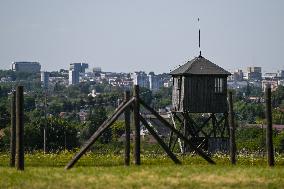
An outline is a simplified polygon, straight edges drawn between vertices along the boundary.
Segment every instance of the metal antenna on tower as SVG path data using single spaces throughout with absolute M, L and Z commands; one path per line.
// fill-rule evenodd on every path
M 199 29 L 199 57 L 201 57 L 201 47 L 200 43 L 201 39 L 200 38 L 201 38 L 200 29 L 200 22 L 199 24 L 200 19 L 198 18 Z

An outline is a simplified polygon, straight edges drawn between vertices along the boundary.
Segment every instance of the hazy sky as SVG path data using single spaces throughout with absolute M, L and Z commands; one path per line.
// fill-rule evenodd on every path
M 198 26 L 197 17 L 201 19 L 201 44 L 203 56 L 222 67 L 228 70 L 250 66 L 262 66 L 264 71 L 276 71 L 284 68 L 284 1 L 280 0 L 201 0 L 109 0 L 0 0 L 0 69 L 9 69 L 12 61 L 40 61 L 43 70 L 57 70 L 61 68 L 68 69 L 70 62 L 88 62 L 90 67 L 99 66 L 105 71 L 130 72 L 139 70 L 152 71 L 158 73 L 167 72 L 182 64 L 198 55 Z

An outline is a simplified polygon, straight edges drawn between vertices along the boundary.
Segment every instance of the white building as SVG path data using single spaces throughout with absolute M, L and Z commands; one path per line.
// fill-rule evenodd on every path
M 131 73 L 131 77 L 133 80 L 133 84 L 135 85 L 139 85 L 140 87 L 149 88 L 149 79 L 148 75 L 144 72 L 140 71 L 141 72 L 137 72 Z
M 69 70 L 69 85 L 74 85 L 79 83 L 79 72 L 74 70 Z
M 271 87 L 271 91 L 276 91 L 276 90 L 278 87 L 278 81 L 276 80 L 262 80 L 262 89 L 264 92 L 269 85 Z

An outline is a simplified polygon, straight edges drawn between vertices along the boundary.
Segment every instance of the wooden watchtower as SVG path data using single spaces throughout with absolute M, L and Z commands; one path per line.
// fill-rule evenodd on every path
M 227 93 L 227 78 L 230 74 L 229 72 L 220 67 L 200 55 L 171 72 L 170 74 L 173 78 L 173 89 L 172 93 L 173 117 L 183 124 L 184 134 L 193 141 L 195 145 L 211 152 L 220 151 L 228 151 L 228 122 L 227 118 L 228 116 Z M 203 113 L 198 115 L 204 118 L 202 123 L 198 123 L 194 120 L 195 118 L 194 114 L 198 114 L 199 113 Z M 184 147 L 184 151 L 191 150 Z

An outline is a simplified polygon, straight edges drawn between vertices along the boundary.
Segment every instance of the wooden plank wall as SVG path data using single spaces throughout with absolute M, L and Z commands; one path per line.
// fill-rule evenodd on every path
M 174 78 L 173 93 L 172 100 L 173 98 L 173 106 L 176 111 L 187 111 L 193 113 L 222 113 L 227 112 L 227 81 L 226 76 L 208 76 L 204 75 L 200 76 L 194 76 L 186 77 L 183 76 L 182 81 L 182 85 L 180 90 L 178 90 L 178 78 L 176 77 Z M 215 93 L 215 78 L 222 77 L 223 79 L 223 83 L 224 93 Z M 181 102 L 181 106 L 178 107 L 179 102 Z M 181 92 L 181 95 L 178 93 Z

